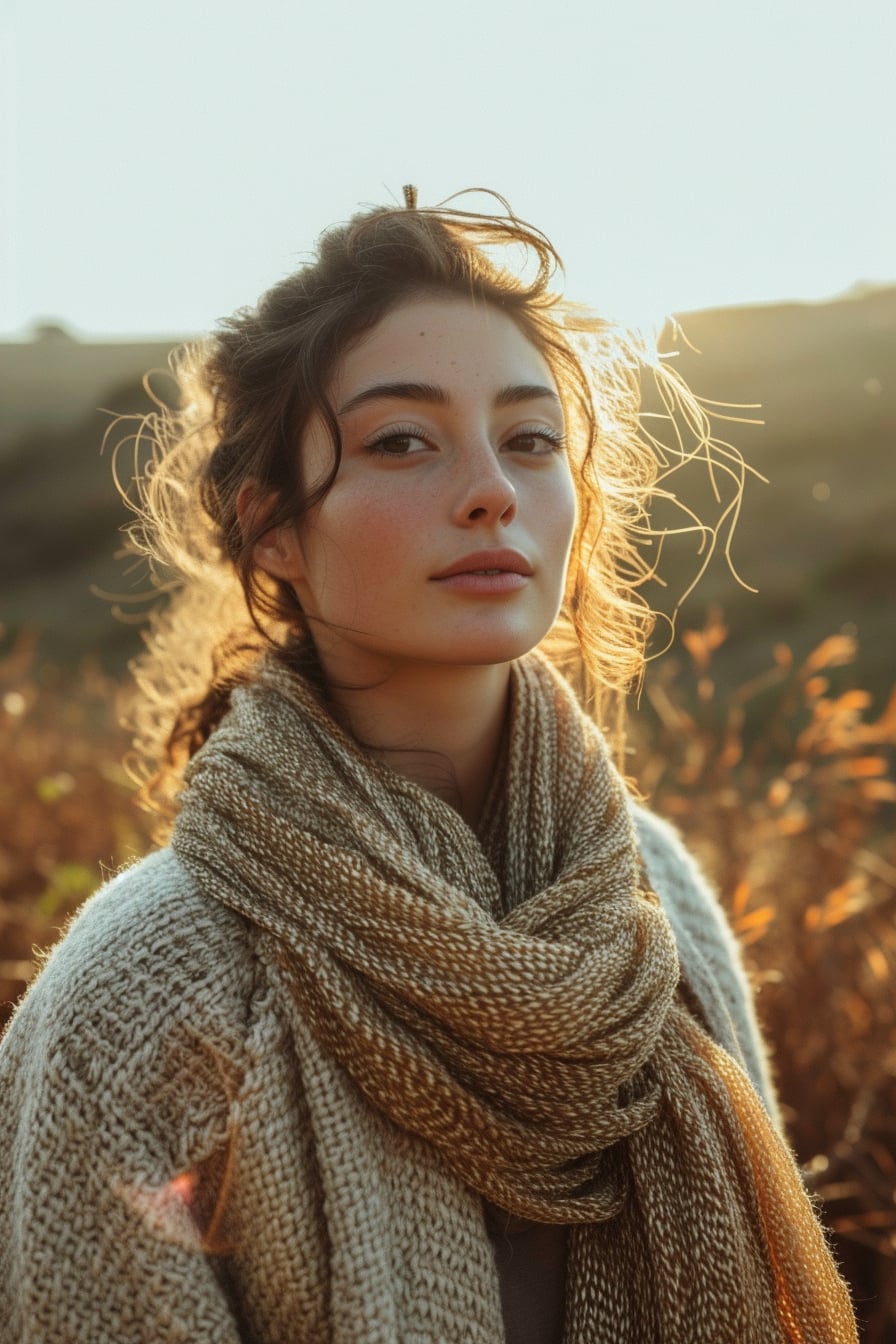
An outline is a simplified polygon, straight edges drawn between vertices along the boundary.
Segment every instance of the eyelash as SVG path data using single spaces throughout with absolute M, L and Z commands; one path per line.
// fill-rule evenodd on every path
M 528 438 L 541 439 L 550 445 L 553 451 L 560 451 L 566 448 L 566 436 L 562 432 L 544 425 L 540 425 L 530 429 L 523 427 L 515 432 L 509 443 L 521 438 Z
M 397 439 L 413 438 L 428 441 L 428 437 L 425 431 L 419 426 L 411 424 L 400 424 L 392 426 L 375 436 L 364 445 L 366 451 L 379 455 L 389 457 L 395 457 L 408 456 L 408 454 L 391 453 L 383 446 Z
M 420 426 L 406 424 L 391 426 L 364 444 L 365 450 L 373 454 L 392 458 L 410 456 L 409 454 L 389 452 L 385 445 L 395 440 L 413 438 L 428 442 L 428 435 Z M 566 446 L 566 436 L 561 432 L 547 426 L 541 425 L 530 429 L 523 426 L 517 430 L 504 446 L 512 445 L 517 439 L 540 439 L 550 445 L 552 451 L 562 451 Z

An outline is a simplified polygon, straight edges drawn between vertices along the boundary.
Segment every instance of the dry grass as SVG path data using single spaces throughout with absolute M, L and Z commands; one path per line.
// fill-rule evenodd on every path
M 767 672 L 722 701 L 712 682 L 712 657 L 727 633 L 715 615 L 703 629 L 681 635 L 689 667 L 676 671 L 669 659 L 655 672 L 636 723 L 632 773 L 658 810 L 676 821 L 714 879 L 745 945 L 793 1144 L 819 1199 L 853 1288 L 867 1344 L 896 1338 L 896 872 L 892 756 L 896 735 L 896 694 L 882 712 L 874 713 L 869 695 L 842 682 L 856 649 L 846 636 L 831 636 L 799 666 L 784 645 L 775 650 Z M 128 743 L 114 724 L 118 687 L 89 665 L 69 682 L 34 668 L 26 640 L 0 666 L 0 1020 L 4 1020 L 37 964 L 34 950 L 50 946 L 71 913 L 105 874 L 149 848 L 150 820 L 138 812 L 120 762 Z
M 32 642 L 24 638 L 0 665 L 0 895 L 0 1026 L 36 967 L 35 952 L 52 944 L 75 907 L 111 872 L 149 849 L 149 820 L 136 809 L 130 784 L 121 762 L 129 742 L 116 725 L 117 685 L 89 664 L 77 674 L 63 677 L 57 670 L 32 668 Z

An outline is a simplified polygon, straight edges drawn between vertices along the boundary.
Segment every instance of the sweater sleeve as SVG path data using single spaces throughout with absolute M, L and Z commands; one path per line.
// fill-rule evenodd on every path
M 740 949 L 717 898 L 674 828 L 642 807 L 634 807 L 634 818 L 639 847 L 650 877 L 670 921 L 677 942 L 682 971 L 692 992 L 696 995 L 715 1040 L 732 1054 L 746 1071 L 776 1126 L 783 1127 L 770 1071 L 767 1050 L 756 1017 L 753 995 L 743 967 Z
M 152 859 L 130 870 L 87 905 L 19 1007 L 0 1049 L 0 1333 L 5 1344 L 175 1344 L 235 1344 L 241 1337 L 204 1233 L 205 1172 L 214 1168 L 234 1126 L 240 1069 L 239 1025 L 222 1008 L 222 968 L 227 966 L 227 934 L 213 923 L 172 937 L 174 894 L 156 891 Z

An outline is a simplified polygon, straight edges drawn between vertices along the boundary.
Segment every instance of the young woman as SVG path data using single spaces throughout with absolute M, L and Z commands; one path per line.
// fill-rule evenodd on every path
M 410 191 L 405 210 L 373 210 L 324 235 L 316 259 L 233 320 L 181 365 L 182 407 L 152 423 L 158 450 L 141 480 L 142 541 L 181 579 L 137 670 L 144 697 L 137 742 L 158 764 L 149 792 L 174 816 L 170 844 L 121 874 L 85 906 L 18 1009 L 0 1055 L 0 1316 L 3 1340 L 95 1344 L 455 1341 L 476 1344 L 732 1344 L 855 1339 L 850 1307 L 784 1141 L 738 953 L 715 901 L 671 830 L 632 801 L 600 733 L 557 666 L 571 669 L 600 722 L 639 672 L 649 617 L 630 589 L 638 573 L 637 533 L 658 468 L 652 443 L 639 432 L 636 349 L 609 326 L 563 303 L 548 289 L 555 255 L 541 234 L 513 218 L 418 209 Z M 538 264 L 529 283 L 498 267 L 493 247 L 523 243 Z M 659 366 L 659 384 L 710 448 L 696 402 Z

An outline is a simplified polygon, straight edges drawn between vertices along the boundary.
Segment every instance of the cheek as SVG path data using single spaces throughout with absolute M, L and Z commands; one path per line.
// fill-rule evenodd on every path
M 564 489 L 560 492 L 552 516 L 551 534 L 548 543 L 549 550 L 556 562 L 556 580 L 561 592 L 565 590 L 569 581 L 571 551 L 578 519 L 578 502 L 572 479 L 568 477 Z
M 576 490 L 571 476 L 567 471 L 558 485 L 551 516 L 553 537 L 558 549 L 565 553 L 570 544 L 576 527 L 578 508 Z
M 408 508 L 394 490 L 387 492 L 333 490 L 322 504 L 309 528 L 304 548 L 309 578 L 333 586 L 361 585 L 368 586 L 373 578 L 380 579 L 383 574 L 400 575 L 399 560 L 411 547 L 413 519 L 408 517 Z

